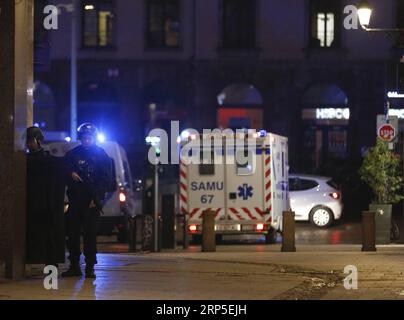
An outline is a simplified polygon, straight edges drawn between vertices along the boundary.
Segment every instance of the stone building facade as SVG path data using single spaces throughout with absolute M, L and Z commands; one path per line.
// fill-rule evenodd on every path
M 328 1 L 308 0 L 130 0 L 80 0 L 78 60 L 79 121 L 95 120 L 106 132 L 109 137 L 116 139 L 126 147 L 134 165 L 144 156 L 144 139 L 148 130 L 154 127 L 168 127 L 170 120 L 179 120 L 182 128 L 215 128 L 224 121 L 230 125 L 247 127 L 257 120 L 264 129 L 290 137 L 290 168 L 295 171 L 315 171 L 335 159 L 358 159 L 365 148 L 375 143 L 376 114 L 383 113 L 387 91 L 400 91 L 400 51 L 395 49 L 395 38 L 382 33 L 367 33 L 360 28 L 350 30 L 344 29 L 344 7 L 357 4 L 357 0 L 332 0 Z M 36 72 L 36 81 L 48 89 L 47 99 L 37 100 L 36 113 L 49 119 L 46 124 L 49 130 L 69 130 L 69 91 L 70 13 L 61 8 L 58 30 L 49 31 L 51 66 L 46 72 Z M 404 10 L 397 0 L 373 0 L 374 14 L 371 24 L 380 27 L 400 26 L 400 14 Z M 247 113 L 251 109 L 259 109 L 258 120 L 240 116 L 232 117 L 226 109 Z M 50 4 L 60 5 L 64 0 L 48 0 Z M 255 100 L 248 100 L 251 95 L 259 98 Z M 220 119 L 221 114 L 227 115 L 226 119 Z M 40 114 L 41 104 L 46 105 Z

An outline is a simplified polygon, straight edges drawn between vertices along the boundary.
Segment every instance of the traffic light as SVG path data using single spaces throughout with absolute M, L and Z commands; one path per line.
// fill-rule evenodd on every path
M 149 137 L 146 137 L 146 143 L 152 147 L 154 147 L 153 148 L 155 152 L 156 158 L 159 159 L 161 155 L 161 150 L 160 145 L 161 141 L 160 137 L 151 136 L 147 136 Z
M 154 149 L 155 147 L 156 157 L 159 158 L 161 154 L 161 151 L 159 146 L 155 146 Z

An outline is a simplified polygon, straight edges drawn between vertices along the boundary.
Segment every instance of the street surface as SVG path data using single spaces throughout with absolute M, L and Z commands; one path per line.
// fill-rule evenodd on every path
M 217 253 L 201 253 L 198 247 L 193 247 L 186 251 L 180 250 L 154 254 L 99 254 L 99 263 L 96 267 L 97 278 L 95 281 L 82 279 L 59 279 L 59 290 L 44 290 L 41 270 L 37 267 L 32 268 L 30 278 L 22 282 L 0 281 L 0 299 L 114 299 L 118 300 L 141 299 L 185 300 L 190 299 L 212 300 L 221 299 L 256 299 L 260 300 L 277 299 L 404 299 L 404 246 L 389 246 L 379 247 L 377 253 L 362 253 L 359 245 L 343 245 L 325 246 L 321 245 L 299 246 L 297 253 L 281 253 L 279 245 L 225 245 L 217 247 Z M 348 265 L 355 265 L 359 270 L 358 290 L 347 290 L 343 287 L 344 269 Z
M 59 290 L 45 290 L 43 286 L 43 278 L 41 266 L 32 266 L 27 280 L 19 282 L 0 280 L 0 299 L 103 299 L 126 300 L 136 299 L 179 300 L 198 299 L 205 300 L 228 299 L 257 300 L 334 299 L 404 299 L 404 245 L 379 246 L 377 253 L 362 253 L 360 244 L 360 223 L 348 223 L 337 225 L 327 230 L 320 230 L 306 223 L 299 223 L 297 227 L 297 253 L 280 253 L 280 244 L 266 245 L 258 240 L 224 241 L 219 245 L 216 253 L 201 253 L 199 245 L 192 245 L 187 251 L 179 248 L 158 253 L 143 253 L 127 254 L 127 245 L 115 243 L 115 237 L 100 237 L 98 264 L 96 268 L 97 279 L 95 281 L 82 279 L 59 279 Z M 358 269 L 358 290 L 346 290 L 343 285 L 344 268 L 350 264 Z M 61 266 L 61 270 L 65 270 L 66 266 Z
M 296 222 L 296 245 L 326 245 L 349 244 L 361 244 L 361 226 L 360 222 L 353 221 L 348 221 L 344 222 L 338 222 L 329 229 L 320 229 L 307 222 Z M 233 245 L 244 244 L 249 247 L 256 246 L 259 248 L 263 246 L 265 240 L 263 236 L 228 236 L 217 245 Z M 128 253 L 128 245 L 117 243 L 115 236 L 107 237 L 101 236 L 98 240 L 99 244 L 98 248 L 99 252 L 110 253 Z M 281 243 L 281 237 L 278 236 L 277 242 Z

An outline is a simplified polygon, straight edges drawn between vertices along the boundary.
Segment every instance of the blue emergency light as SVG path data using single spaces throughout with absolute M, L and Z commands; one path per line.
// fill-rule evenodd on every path
M 97 139 L 99 143 L 105 143 L 106 139 L 106 137 L 103 133 L 99 133 L 97 136 Z
M 266 137 L 268 133 L 267 132 L 266 130 L 262 130 L 259 132 L 259 136 L 262 137 Z

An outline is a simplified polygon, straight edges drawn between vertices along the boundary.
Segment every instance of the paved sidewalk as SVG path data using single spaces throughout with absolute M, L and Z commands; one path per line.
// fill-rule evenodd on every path
M 260 300 L 277 299 L 404 299 L 404 246 L 381 246 L 376 253 L 362 253 L 359 246 L 354 245 L 322 246 L 299 246 L 297 253 L 281 253 L 279 245 L 268 246 L 264 245 L 218 246 L 216 253 L 201 253 L 197 247 L 193 247 L 186 251 L 181 250 L 152 254 L 99 254 L 99 263 L 96 268 L 97 277 L 96 281 L 81 279 L 59 279 L 59 290 L 44 290 L 40 268 L 33 269 L 31 278 L 18 282 L 0 280 L 0 299 L 117 299 L 121 300 L 136 299 L 155 299 L 159 300 L 192 299 L 212 300 L 219 299 L 256 299 Z M 342 272 L 347 265 L 357 266 L 359 273 L 358 290 L 346 290 L 343 286 L 343 279 L 347 276 Z

